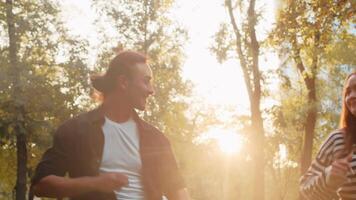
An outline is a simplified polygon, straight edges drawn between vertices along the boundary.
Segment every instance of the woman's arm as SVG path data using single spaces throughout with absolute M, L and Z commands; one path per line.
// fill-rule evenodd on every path
M 348 158 L 333 160 L 333 153 L 336 147 L 341 149 L 343 141 L 343 137 L 342 133 L 332 133 L 328 138 L 321 147 L 315 159 L 310 167 L 306 173 L 301 177 L 300 182 L 300 191 L 303 196 L 307 199 L 320 199 L 327 200 L 331 199 L 336 196 L 336 192 L 341 185 L 347 181 L 346 173 L 350 170 L 350 166 Z

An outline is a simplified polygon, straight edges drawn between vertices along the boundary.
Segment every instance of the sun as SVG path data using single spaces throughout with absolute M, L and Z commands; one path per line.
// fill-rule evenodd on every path
M 202 142 L 211 141 L 215 141 L 217 144 L 219 149 L 225 154 L 230 155 L 235 154 L 240 152 L 243 146 L 245 138 L 240 134 L 233 130 L 217 127 L 215 127 L 210 129 L 206 132 L 201 135 L 196 142 L 200 143 Z
M 221 131 L 218 135 L 217 133 L 216 139 L 218 143 L 218 145 L 221 151 L 226 154 L 234 154 L 240 152 L 241 149 L 243 145 L 243 137 L 239 134 L 231 132 L 229 132 Z

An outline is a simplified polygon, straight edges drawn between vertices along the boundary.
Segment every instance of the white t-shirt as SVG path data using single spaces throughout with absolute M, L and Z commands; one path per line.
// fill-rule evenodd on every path
M 114 191 L 116 195 L 117 200 L 144 200 L 144 194 L 143 185 L 141 179 L 141 170 L 142 166 L 140 154 L 139 149 L 139 137 L 137 128 L 136 124 L 132 118 L 127 121 L 122 123 L 118 123 L 111 120 L 105 117 L 105 122 L 102 128 L 104 135 L 105 140 L 104 144 L 103 155 L 100 167 L 100 172 L 104 173 L 107 172 L 117 172 L 122 173 L 128 176 L 129 184 L 123 187 L 119 190 Z

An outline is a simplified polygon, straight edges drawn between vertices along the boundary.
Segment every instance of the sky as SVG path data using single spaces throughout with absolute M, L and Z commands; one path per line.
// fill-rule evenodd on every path
M 213 42 L 213 36 L 217 31 L 221 22 L 229 22 L 229 17 L 225 8 L 222 0 L 197 0 L 193 1 L 187 0 L 178 0 L 176 6 L 173 10 L 174 16 L 188 31 L 190 39 L 187 45 L 186 50 L 187 58 L 184 66 L 183 76 L 188 79 L 193 81 L 195 85 L 195 95 L 203 98 L 206 103 L 214 106 L 223 105 L 236 107 L 237 112 L 241 112 L 246 113 L 249 108 L 248 97 L 243 78 L 241 69 L 237 60 L 229 60 L 225 63 L 219 64 L 209 48 Z M 275 4 L 271 1 L 260 1 L 258 8 L 262 7 L 272 12 L 265 12 L 265 17 L 262 21 L 262 26 L 257 30 L 259 39 L 266 37 L 267 29 L 272 25 L 274 17 Z M 278 66 L 279 61 L 276 55 L 269 53 L 267 63 L 264 58 L 260 60 L 263 70 L 271 69 Z
M 186 80 L 191 81 L 194 85 L 193 92 L 193 96 L 199 98 L 207 105 L 214 107 L 224 106 L 236 108 L 236 113 L 248 113 L 249 106 L 247 93 L 244 82 L 241 70 L 237 60 L 229 60 L 222 64 L 219 64 L 209 48 L 213 42 L 213 36 L 218 29 L 221 22 L 230 22 L 222 0 L 176 0 L 171 15 L 176 21 L 188 31 L 189 39 L 185 47 L 185 51 L 186 59 L 183 66 L 182 76 Z M 93 24 L 95 13 L 90 7 L 90 0 L 78 0 L 74 1 L 68 0 L 64 0 L 60 2 L 64 10 L 62 16 L 72 33 L 88 39 L 93 46 L 98 46 L 97 33 Z M 275 1 L 267 0 L 263 1 L 258 1 L 257 8 L 263 8 L 264 11 L 261 25 L 257 30 L 257 37 L 260 39 L 266 37 L 267 29 L 272 26 L 274 19 Z M 278 57 L 272 53 L 267 53 L 265 57 L 260 60 L 260 65 L 262 70 L 266 70 L 274 68 L 279 65 Z

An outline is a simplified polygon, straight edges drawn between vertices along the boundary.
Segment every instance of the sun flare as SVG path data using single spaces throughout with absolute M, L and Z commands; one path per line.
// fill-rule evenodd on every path
M 241 135 L 234 133 L 224 133 L 226 134 L 222 134 L 218 135 L 216 139 L 218 143 L 219 147 L 221 151 L 227 154 L 232 154 L 236 153 L 240 151 L 242 147 L 242 139 L 243 139 Z
M 212 141 L 216 142 L 221 152 L 228 155 L 235 154 L 241 151 L 242 148 L 244 143 L 244 137 L 240 134 L 235 131 L 227 129 L 219 128 L 213 128 L 208 131 L 204 133 L 203 133 L 201 137 L 199 137 L 198 142 L 201 142 Z

